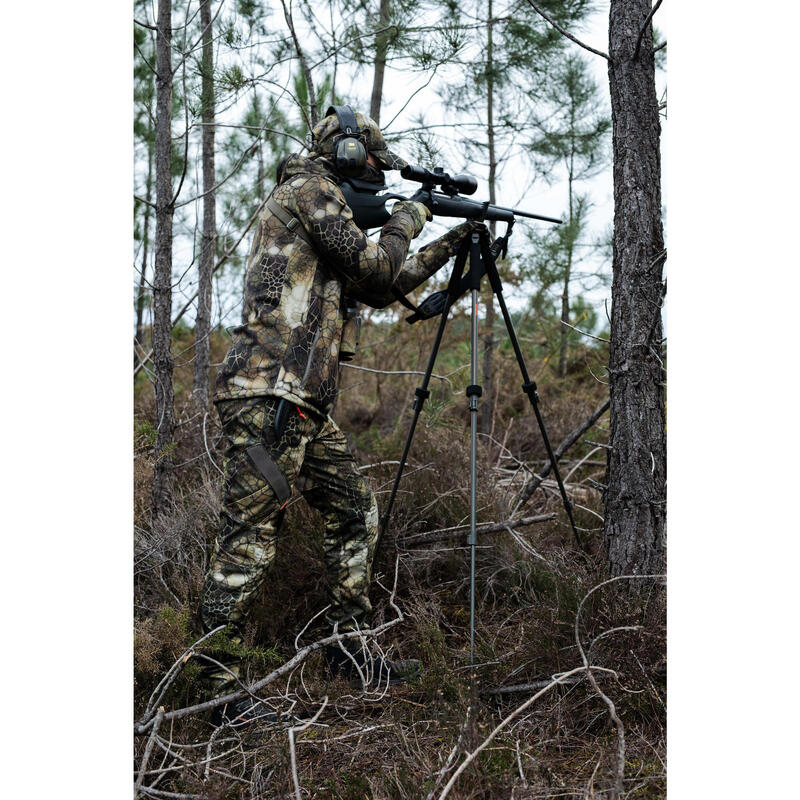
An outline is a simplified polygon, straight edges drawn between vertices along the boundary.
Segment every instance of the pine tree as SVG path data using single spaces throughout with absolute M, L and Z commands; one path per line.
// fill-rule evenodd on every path
M 193 396 L 196 404 L 202 410 L 208 410 L 209 399 L 210 327 L 212 295 L 212 277 L 216 252 L 215 146 L 215 106 L 212 22 L 210 0 L 200 0 L 200 22 L 202 30 L 201 100 L 202 116 L 202 134 L 203 227 L 198 282 L 198 296 L 195 329 Z
M 594 50 L 561 27 L 560 32 L 575 43 L 607 60 L 612 114 L 614 209 L 612 308 L 609 366 L 610 386 L 610 444 L 605 495 L 604 531 L 608 554 L 608 568 L 611 575 L 661 573 L 665 567 L 666 461 L 664 370 L 658 351 L 662 334 L 663 267 L 666 257 L 661 216 L 660 133 L 659 107 L 655 87 L 656 47 L 654 43 L 652 19 L 662 2 L 651 6 L 650 0 L 611 0 L 609 16 L 609 53 Z M 545 20 L 549 15 L 532 0 L 527 3 Z M 622 784 L 618 783 L 613 796 L 619 796 Z
M 561 178 L 563 170 L 567 178 L 567 212 L 565 224 L 541 234 L 533 234 L 534 249 L 549 258 L 547 266 L 538 258 L 538 278 L 541 286 L 556 282 L 560 284 L 561 294 L 558 373 L 563 379 L 567 373 L 567 351 L 572 332 L 570 328 L 570 287 L 576 266 L 585 256 L 585 249 L 582 254 L 578 247 L 589 243 L 580 241 L 585 232 L 590 201 L 587 195 L 576 193 L 576 183 L 593 177 L 607 165 L 607 148 L 611 122 L 600 98 L 598 88 L 581 56 L 573 53 L 555 66 L 546 85 L 544 95 L 533 122 L 535 134 L 529 145 L 539 172 L 550 179 Z
M 155 460 L 152 499 L 152 515 L 154 520 L 166 511 L 172 499 L 172 448 L 174 429 L 173 359 L 171 350 L 172 258 L 174 202 L 172 180 L 172 118 L 173 80 L 171 47 L 172 37 L 172 0 L 161 0 L 158 9 L 156 46 L 156 119 L 155 128 L 156 200 L 155 272 L 153 285 L 154 307 L 153 334 L 153 358 L 155 371 L 156 422 Z
M 488 169 L 489 201 L 496 203 L 498 178 L 503 162 L 520 149 L 519 138 L 529 130 L 536 105 L 540 101 L 542 88 L 547 85 L 553 64 L 563 51 L 563 41 L 551 28 L 538 21 L 532 22 L 515 14 L 515 3 L 506 3 L 502 8 L 493 0 L 485 4 L 479 2 L 475 16 L 462 7 L 448 2 L 454 24 L 474 24 L 473 42 L 463 57 L 463 83 L 450 85 L 442 92 L 445 103 L 471 122 L 482 121 L 485 126 L 479 135 L 480 128 L 470 128 L 471 137 L 466 145 L 466 156 L 471 165 L 482 164 Z M 481 431 L 489 434 L 494 405 L 493 383 L 495 340 L 494 326 L 495 314 L 491 291 L 484 287 L 483 386 Z M 584 0 L 571 0 L 570 2 L 548 3 L 554 15 L 566 23 L 582 19 L 590 5 Z M 494 223 L 490 232 L 495 233 Z
M 153 167 L 155 140 L 154 117 L 155 83 L 152 68 L 147 62 L 153 62 L 154 48 L 146 30 L 135 25 L 134 30 L 134 141 L 147 152 L 147 169 L 143 201 L 134 200 L 134 239 L 142 243 L 138 283 L 135 298 L 135 310 L 134 369 L 139 365 L 144 342 L 144 310 L 147 299 L 147 273 L 150 254 L 150 233 L 153 202 Z
M 387 30 L 390 19 L 390 0 L 380 0 L 379 17 L 379 28 L 375 38 L 375 49 L 374 72 L 370 106 L 370 116 L 380 125 L 380 117 L 383 89 L 384 76 L 391 32 Z
M 661 573 L 665 566 L 666 467 L 665 398 L 661 359 L 658 354 L 662 333 L 661 310 L 663 265 L 666 257 L 661 216 L 660 125 L 656 89 L 650 0 L 611 0 L 609 32 L 609 78 L 613 124 L 614 194 L 613 275 L 610 354 L 611 418 L 604 528 L 608 551 L 608 564 L 611 575 Z

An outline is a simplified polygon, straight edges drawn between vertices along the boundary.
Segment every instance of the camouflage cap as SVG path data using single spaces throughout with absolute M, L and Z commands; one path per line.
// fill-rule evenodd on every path
M 366 140 L 367 151 L 374 156 L 383 170 L 400 170 L 408 165 L 406 161 L 388 149 L 384 138 L 376 122 L 362 113 L 355 112 L 356 121 Z M 311 131 L 312 143 L 310 155 L 332 156 L 335 139 L 341 132 L 338 118 L 334 113 L 321 119 Z

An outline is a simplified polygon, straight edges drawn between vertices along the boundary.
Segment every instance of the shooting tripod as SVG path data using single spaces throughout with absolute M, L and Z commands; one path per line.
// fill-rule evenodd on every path
M 482 388 L 478 383 L 478 298 L 481 280 L 484 274 L 488 275 L 493 294 L 497 299 L 523 379 L 522 389 L 532 405 L 570 523 L 578 545 L 582 547 L 575 524 L 572 511 L 540 411 L 536 384 L 529 376 L 513 325 L 503 295 L 503 288 L 495 263 L 495 254 L 505 253 L 513 224 L 511 220 L 504 236 L 498 238 L 490 248 L 488 231 L 484 229 L 465 238 L 459 249 L 446 291 L 432 296 L 421 305 L 411 320 L 431 317 L 441 313 L 440 322 L 421 386 L 416 389 L 413 405 L 414 413 L 388 503 L 381 522 L 378 543 L 385 533 L 421 410 L 430 393 L 428 386 L 451 307 L 468 289 L 471 293 L 471 383 L 466 389 L 471 419 L 470 531 L 468 541 L 470 548 L 470 665 L 474 663 L 475 606 L 475 562 L 477 541 L 476 520 L 476 476 L 478 399 L 482 394 Z M 462 275 L 469 256 L 469 269 L 467 275 Z

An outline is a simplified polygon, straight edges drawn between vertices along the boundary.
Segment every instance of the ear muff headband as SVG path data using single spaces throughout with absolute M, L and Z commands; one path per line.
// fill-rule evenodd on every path
M 354 111 L 348 104 L 343 106 L 330 106 L 326 112 L 326 116 L 335 113 L 339 122 L 341 133 L 334 139 L 333 159 L 339 172 L 343 175 L 350 177 L 357 177 L 363 173 L 367 164 L 366 138 L 358 125 Z
M 341 131 L 346 134 L 361 134 L 353 109 L 348 105 L 337 106 L 331 105 L 326 112 L 326 117 L 335 113 L 339 122 Z

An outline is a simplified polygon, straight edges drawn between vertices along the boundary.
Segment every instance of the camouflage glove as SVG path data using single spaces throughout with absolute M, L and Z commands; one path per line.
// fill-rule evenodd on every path
M 430 221 L 432 217 L 430 210 L 424 204 L 408 200 L 395 203 L 392 210 L 393 215 L 404 211 L 411 219 L 414 225 L 414 231 L 411 238 L 416 238 L 421 232 L 426 221 Z

